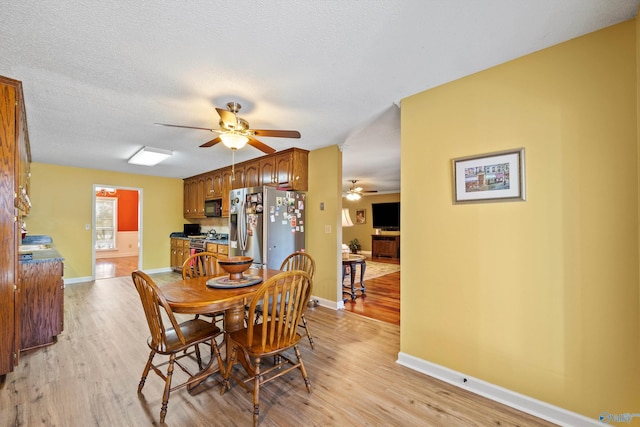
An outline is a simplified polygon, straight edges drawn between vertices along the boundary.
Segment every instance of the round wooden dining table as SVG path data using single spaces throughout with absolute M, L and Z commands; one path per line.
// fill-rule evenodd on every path
M 206 285 L 208 280 L 212 279 L 212 276 L 180 280 L 160 286 L 162 293 L 171 308 L 175 313 L 194 314 L 205 314 L 224 311 L 224 332 L 232 332 L 244 328 L 245 312 L 245 307 L 262 284 L 270 278 L 281 272 L 280 270 L 264 269 L 250 269 L 243 273 L 247 276 L 258 276 L 262 278 L 261 282 L 254 285 L 234 288 L 212 288 Z M 210 375 L 218 371 L 213 362 L 215 358 L 212 357 L 208 365 L 201 371 L 194 376 L 203 380 L 189 385 L 188 389 L 191 391 L 195 388 Z M 242 356 L 238 353 L 238 359 L 249 374 L 253 374 L 254 370 L 247 355 Z M 228 355 L 230 349 L 226 349 Z

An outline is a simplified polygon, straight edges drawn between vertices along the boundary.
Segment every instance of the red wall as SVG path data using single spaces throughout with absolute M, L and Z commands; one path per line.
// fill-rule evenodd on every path
M 118 199 L 118 231 L 138 231 L 138 191 L 134 190 L 129 190 L 117 189 L 116 194 L 114 195 L 103 195 L 100 191 L 95 194 L 100 197 L 113 197 Z

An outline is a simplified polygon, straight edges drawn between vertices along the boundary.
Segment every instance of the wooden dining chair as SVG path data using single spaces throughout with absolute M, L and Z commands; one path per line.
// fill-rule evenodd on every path
M 148 275 L 140 271 L 134 271 L 131 276 L 140 297 L 150 332 L 150 336 L 147 343 L 151 351 L 138 386 L 138 393 L 142 392 L 148 374 L 151 369 L 165 381 L 163 397 L 160 415 L 160 423 L 163 423 L 166 415 L 170 392 L 186 386 L 198 380 L 193 378 L 193 373 L 180 361 L 185 357 L 191 358 L 195 354 L 199 369 L 202 369 L 202 362 L 198 344 L 209 341 L 211 348 L 210 356 L 217 359 L 219 370 L 223 371 L 223 365 L 216 339 L 222 332 L 215 324 L 199 319 L 192 319 L 184 322 L 178 323 L 170 307 L 159 288 Z M 186 381 L 175 386 L 171 386 L 174 368 L 175 364 L 191 377 Z M 153 364 L 155 354 L 168 355 L 169 359 L 161 363 Z M 166 374 L 159 369 L 167 364 Z M 165 326 L 163 317 L 169 320 L 170 325 Z M 185 351 L 192 347 L 193 351 Z
M 205 251 L 194 254 L 188 257 L 184 262 L 182 268 L 182 276 L 183 280 L 199 277 L 212 276 L 217 276 L 223 274 L 224 272 L 218 263 L 218 255 L 215 253 Z M 213 322 L 216 323 L 224 318 L 224 312 L 218 312 L 216 313 L 206 314 L 203 316 L 211 317 Z M 195 318 L 198 319 L 200 315 L 196 315 Z
M 287 256 L 281 265 L 280 270 L 284 271 L 301 270 L 306 272 L 310 277 L 312 281 L 315 273 L 315 261 L 308 253 L 297 251 Z M 305 331 L 305 333 L 309 341 L 311 348 L 314 349 L 314 343 L 306 318 L 303 312 L 301 319 L 301 326 Z
M 287 256 L 281 265 L 280 270 L 283 271 L 302 270 L 309 274 L 312 280 L 315 272 L 315 260 L 307 253 L 298 251 Z M 300 327 L 304 329 L 305 334 L 309 341 L 311 348 L 314 349 L 314 343 L 306 318 L 303 313 L 301 320 Z M 258 305 L 256 308 L 256 321 L 259 322 L 264 314 L 262 305 Z M 270 316 L 273 313 L 269 312 Z
M 279 273 L 262 284 L 252 299 L 248 313 L 249 318 L 246 327 L 237 331 L 227 333 L 227 348 L 231 348 L 224 376 L 224 382 L 221 394 L 230 388 L 230 377 L 248 391 L 253 392 L 253 416 L 254 426 L 257 426 L 259 419 L 259 390 L 261 386 L 295 369 L 300 370 L 308 392 L 311 393 L 311 385 L 298 348 L 301 336 L 298 332 L 298 326 L 312 291 L 312 278 L 304 271 L 297 270 Z M 238 358 L 239 351 L 248 356 L 252 362 L 255 371 L 244 378 L 234 372 L 233 368 Z M 260 304 L 281 315 L 271 316 L 260 323 L 255 323 L 256 307 Z M 268 356 L 274 356 L 274 364 L 262 371 L 260 362 Z M 290 348 L 294 349 L 296 360 L 282 353 Z M 278 305 L 270 308 L 269 305 Z

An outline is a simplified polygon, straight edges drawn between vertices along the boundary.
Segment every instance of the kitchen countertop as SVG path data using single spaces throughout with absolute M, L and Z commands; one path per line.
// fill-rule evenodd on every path
M 59 261 L 65 260 L 53 245 L 51 237 L 43 235 L 33 235 L 22 238 L 22 244 L 18 248 L 20 258 L 19 260 L 21 264 L 37 263 Z M 23 254 L 26 258 L 30 253 L 31 259 L 23 259 Z
M 209 243 L 213 243 L 226 245 L 230 244 L 228 238 L 218 239 L 210 239 L 204 238 L 205 242 Z M 193 239 L 193 237 L 188 237 L 183 235 L 185 234 L 177 232 L 175 233 L 171 233 L 170 238 L 186 240 L 190 240 L 189 241 Z
M 20 264 L 24 264 L 39 263 L 48 262 L 63 261 L 64 259 L 58 251 L 54 247 L 49 249 L 37 250 L 36 251 L 20 252 Z M 32 254 L 32 259 L 22 259 L 22 255 L 27 253 Z

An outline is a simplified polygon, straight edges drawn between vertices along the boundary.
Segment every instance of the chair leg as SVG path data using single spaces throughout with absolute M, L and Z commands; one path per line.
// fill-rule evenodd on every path
M 150 370 L 152 363 L 152 361 L 155 355 L 155 351 L 151 350 L 150 354 L 142 374 L 142 376 L 138 386 L 138 392 L 139 394 L 142 390 L 145 384 L 146 379 Z
M 196 358 L 200 371 L 201 370 L 203 369 L 201 355 L 200 351 L 199 344 L 195 344 L 195 348 Z M 186 348 L 185 351 L 186 353 Z
M 220 374 L 223 374 L 224 365 L 222 360 L 220 351 L 217 343 L 214 337 L 211 340 L 211 357 L 216 357 L 218 363 L 218 367 Z
M 308 378 L 308 376 L 302 360 L 300 352 L 297 345 L 294 348 L 295 354 L 300 365 L 299 368 L 301 372 L 303 378 L 308 392 L 310 393 L 311 391 L 311 384 Z
M 309 341 L 312 351 L 314 348 L 314 342 L 307 323 L 306 318 L 304 314 L 302 314 L 301 319 Z
M 254 427 L 257 427 L 259 422 L 259 397 L 260 375 L 260 362 L 261 360 L 258 356 L 255 360 L 255 369 L 253 393 L 253 407 L 254 405 L 253 414 L 253 423 Z
M 227 362 L 226 370 L 225 370 L 223 378 L 223 386 L 221 391 L 221 395 L 225 393 L 226 390 L 230 389 L 230 382 L 229 380 L 232 368 L 235 363 L 236 358 L 237 354 L 237 347 L 233 345 L 231 353 Z
M 170 393 L 171 389 L 171 383 L 174 367 L 175 358 L 175 354 L 171 354 L 169 360 L 166 378 L 165 389 L 164 389 L 162 405 L 160 415 L 160 423 L 163 424 L 166 416 L 169 398 Z

